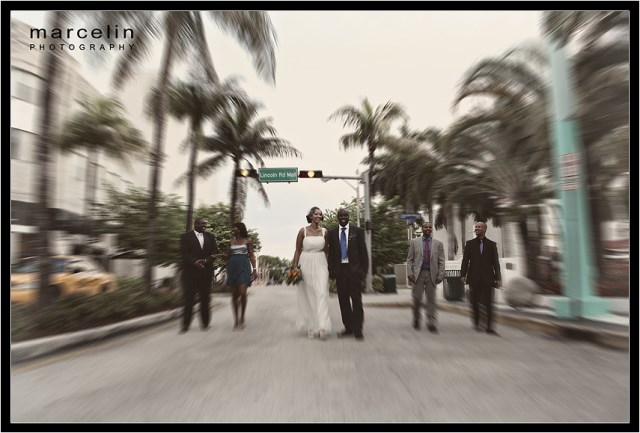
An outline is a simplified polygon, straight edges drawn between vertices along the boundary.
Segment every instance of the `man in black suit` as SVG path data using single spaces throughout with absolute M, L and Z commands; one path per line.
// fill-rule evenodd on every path
M 339 303 L 343 322 L 345 329 L 337 336 L 342 337 L 354 335 L 357 340 L 363 340 L 362 328 L 364 317 L 362 302 L 362 284 L 366 277 L 369 265 L 364 230 L 356 226 L 349 224 L 349 212 L 342 207 L 337 214 L 339 226 L 329 232 L 329 256 L 328 265 L 330 278 L 336 280 Z
M 474 329 L 480 332 L 479 321 L 480 316 L 479 305 L 481 299 L 485 305 L 487 320 L 486 333 L 497 335 L 493 327 L 493 301 L 494 287 L 501 287 L 501 277 L 498 253 L 496 243 L 485 237 L 487 227 L 485 222 L 477 222 L 474 227 L 476 238 L 466 242 L 464 250 L 461 271 L 462 284 L 470 284 L 470 301 L 473 311 Z
M 209 310 L 210 292 L 214 268 L 213 263 L 215 256 L 220 252 L 214 235 L 206 232 L 207 224 L 204 218 L 196 218 L 194 222 L 194 230 L 182 234 L 180 240 L 180 249 L 182 257 L 182 281 L 184 301 L 183 319 L 180 334 L 188 331 L 191 323 L 193 306 L 195 302 L 196 293 L 198 294 L 200 305 L 201 328 L 206 331 L 209 327 L 210 308 Z

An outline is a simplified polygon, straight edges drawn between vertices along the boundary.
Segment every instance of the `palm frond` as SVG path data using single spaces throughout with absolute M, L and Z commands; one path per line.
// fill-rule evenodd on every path
M 276 71 L 275 48 L 277 45 L 277 37 L 271 19 L 266 11 L 209 11 L 214 21 L 222 30 L 233 35 L 249 53 L 253 59 L 254 66 L 261 77 L 271 84 L 275 84 Z

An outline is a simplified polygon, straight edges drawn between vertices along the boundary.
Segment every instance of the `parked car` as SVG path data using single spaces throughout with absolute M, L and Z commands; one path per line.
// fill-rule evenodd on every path
M 50 257 L 50 284 L 49 289 L 52 297 L 64 296 L 73 293 L 86 293 L 91 295 L 115 290 L 118 288 L 115 274 L 106 272 L 96 261 L 89 257 L 83 256 L 59 255 Z M 36 301 L 38 297 L 39 283 L 38 259 L 34 257 L 22 259 L 12 266 L 11 281 L 11 303 L 27 303 Z

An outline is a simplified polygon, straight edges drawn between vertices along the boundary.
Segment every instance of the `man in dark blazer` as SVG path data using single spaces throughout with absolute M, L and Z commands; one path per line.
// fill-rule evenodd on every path
M 480 332 L 479 321 L 480 316 L 479 305 L 481 299 L 485 305 L 487 320 L 486 333 L 497 335 L 493 327 L 493 301 L 494 287 L 501 287 L 501 275 L 497 247 L 496 243 L 485 237 L 487 227 L 485 222 L 477 222 L 474 227 L 476 238 L 466 242 L 464 250 L 461 271 L 462 284 L 470 284 L 470 301 L 473 311 L 474 329 Z
M 338 296 L 342 319 L 345 329 L 337 336 L 342 337 L 353 335 L 358 340 L 364 340 L 362 329 L 364 318 L 362 302 L 362 284 L 366 277 L 369 265 L 364 230 L 356 226 L 349 224 L 349 214 L 346 209 L 340 208 L 337 215 L 339 226 L 329 232 L 329 256 L 328 265 L 330 278 L 336 280 Z
M 210 307 L 209 309 L 210 293 L 214 268 L 213 263 L 215 256 L 220 252 L 214 235 L 206 232 L 207 225 L 204 218 L 196 218 L 194 222 L 194 230 L 182 234 L 180 240 L 180 249 L 182 257 L 182 281 L 184 300 L 183 318 L 180 333 L 184 333 L 188 331 L 191 323 L 193 307 L 197 292 L 199 298 L 200 306 L 201 328 L 206 331 L 209 327 Z

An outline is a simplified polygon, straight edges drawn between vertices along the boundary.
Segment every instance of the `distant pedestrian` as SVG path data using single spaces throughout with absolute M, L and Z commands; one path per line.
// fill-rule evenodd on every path
M 464 250 L 461 271 L 461 280 L 463 284 L 469 284 L 470 288 L 469 298 L 472 308 L 474 329 L 480 332 L 480 302 L 484 302 L 487 322 L 486 333 L 497 335 L 493 323 L 493 309 L 494 287 L 501 288 L 501 275 L 497 247 L 496 243 L 485 237 L 487 226 L 485 222 L 477 222 L 473 228 L 477 238 L 467 241 Z
M 422 225 L 422 236 L 411 240 L 408 251 L 407 262 L 408 280 L 413 286 L 412 292 L 413 304 L 413 326 L 417 331 L 420 327 L 421 304 L 423 292 L 426 292 L 427 304 L 427 320 L 429 332 L 438 333 L 437 324 L 436 286 L 444 280 L 445 266 L 444 248 L 442 242 L 432 238 L 432 222 L 425 221 Z
M 329 231 L 329 259 L 328 264 L 330 278 L 335 279 L 336 283 L 340 308 L 344 330 L 337 335 L 341 337 L 353 336 L 360 341 L 364 340 L 363 333 L 364 312 L 362 302 L 362 287 L 368 272 L 369 263 L 364 230 L 349 223 L 349 212 L 342 207 L 337 214 L 339 226 Z
M 247 304 L 247 289 L 257 277 L 256 260 L 253 242 L 249 236 L 245 224 L 241 222 L 233 223 L 231 231 L 232 235 L 229 245 L 227 256 L 228 260 L 226 285 L 232 288 L 232 306 L 234 318 L 234 330 L 245 329 L 245 315 Z
M 296 270 L 299 264 L 303 279 L 297 285 L 297 309 L 296 328 L 307 331 L 308 338 L 313 338 L 317 335 L 322 341 L 327 338 L 332 326 L 329 313 L 329 275 L 327 261 L 327 230 L 319 225 L 324 220 L 322 210 L 314 205 L 306 216 L 309 225 L 300 229 L 296 238 L 296 247 L 291 269 Z
M 209 329 L 210 315 L 210 292 L 213 276 L 214 266 L 213 262 L 219 251 L 215 236 L 206 232 L 207 224 L 204 218 L 197 217 L 194 222 L 194 230 L 182 234 L 180 240 L 180 248 L 182 259 L 182 281 L 184 301 L 183 318 L 180 333 L 184 333 L 189 330 L 192 318 L 193 305 L 197 294 L 200 305 L 201 328 L 205 330 Z

